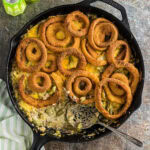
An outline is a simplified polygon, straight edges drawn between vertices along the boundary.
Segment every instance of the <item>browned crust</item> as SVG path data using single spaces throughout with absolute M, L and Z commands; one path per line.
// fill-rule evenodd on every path
M 23 71 L 27 72 L 31 72 L 30 73 L 35 71 L 39 71 L 45 64 L 47 59 L 47 51 L 44 44 L 39 39 L 35 38 L 27 38 L 23 40 L 22 40 L 18 46 L 17 48 L 16 55 L 16 59 L 18 67 Z M 35 43 L 37 45 L 41 52 L 41 57 L 37 64 L 33 66 L 26 66 L 26 58 L 25 54 L 27 46 L 32 42 Z
M 75 11 L 67 15 L 66 20 L 65 18 L 65 23 L 66 27 L 70 33 L 74 36 L 79 37 L 85 36 L 87 33 L 89 28 L 90 22 L 87 16 L 81 12 L 79 11 Z M 84 28 L 80 29 L 82 30 L 77 31 L 73 29 L 71 23 L 72 21 L 77 19 L 77 17 L 81 18 L 83 21 L 85 25 Z
M 89 48 L 91 50 L 92 49 L 89 44 L 86 43 L 86 39 L 83 39 L 81 43 L 81 49 L 88 62 L 96 66 L 102 66 L 107 64 L 107 61 L 105 60 L 97 60 L 99 59 L 95 58 L 95 54 L 94 57 L 92 56 L 93 54 L 92 55 L 88 52 Z M 94 52 L 94 49 L 93 50 Z
M 115 25 L 108 20 L 104 18 L 97 18 L 99 19 L 95 19 L 91 24 L 89 30 L 88 36 L 88 40 L 90 44 L 94 49 L 99 50 L 101 51 L 106 50 L 107 46 L 108 46 L 118 39 L 118 30 Z M 105 28 L 108 26 L 110 26 L 110 29 L 113 35 L 111 39 L 109 40 L 111 41 L 104 42 L 105 34 L 104 36 L 103 34 L 99 35 L 101 36 L 103 35 L 104 37 L 99 37 L 102 38 L 101 40 L 97 40 L 98 37 L 96 36 L 95 38 L 96 33 L 95 35 L 95 29 L 98 25 L 100 29 L 101 27 L 105 26 Z
M 49 68 L 45 67 L 47 66 L 42 67 L 42 69 L 44 72 L 49 73 L 53 72 L 57 70 L 57 60 L 56 59 L 57 57 L 51 54 L 48 54 L 47 58 L 47 62 L 51 62 L 51 64 Z
M 69 76 L 76 71 L 80 69 L 81 70 L 85 68 L 86 64 L 86 60 L 83 54 L 79 51 L 73 48 L 71 48 L 66 51 L 61 53 L 57 60 L 58 69 L 61 70 L 59 71 L 65 75 Z M 74 56 L 78 58 L 79 59 L 78 62 L 77 67 L 69 70 L 64 68 L 62 65 L 62 62 L 66 56 Z
M 119 60 L 118 61 L 118 68 L 124 68 L 126 69 L 132 74 L 133 78 L 133 79 L 130 85 L 132 93 L 133 94 L 134 94 L 137 88 L 138 82 L 139 84 L 140 77 L 138 69 L 133 65 L 134 64 L 129 63 Z M 102 75 L 102 79 L 107 78 L 109 78 L 117 68 L 112 64 L 109 66 L 108 66 Z
M 101 81 L 99 85 L 97 85 L 95 95 L 96 109 L 97 107 L 98 111 L 102 113 L 106 118 L 111 119 L 117 119 L 119 118 L 126 113 L 126 112 L 130 106 L 132 102 L 132 95 L 131 90 L 129 86 L 123 82 L 119 80 L 111 78 L 105 78 L 105 79 Z M 126 90 L 126 101 L 123 107 L 119 113 L 114 115 L 109 114 L 109 112 L 103 108 L 102 103 L 102 98 L 101 94 L 102 96 L 103 86 L 108 83 L 114 83 L 120 86 L 124 89 L 125 92 Z
M 44 92 L 48 90 L 51 86 L 52 85 L 51 80 L 48 74 L 47 74 L 43 72 L 36 72 L 34 73 L 33 73 L 29 76 L 28 81 L 29 88 L 33 91 L 38 92 Z M 39 84 L 37 82 L 38 77 L 39 78 L 43 78 L 43 83 L 40 87 Z
M 124 61 L 125 62 L 129 62 L 131 54 L 131 51 L 129 46 L 128 43 L 124 42 L 126 41 L 119 40 L 117 41 L 110 45 L 110 46 L 107 52 L 107 58 L 108 62 L 112 64 L 112 63 L 116 65 L 117 67 L 117 63 L 118 59 L 114 57 L 115 50 L 120 46 L 123 45 L 125 48 L 124 52 L 125 51 L 123 62 Z
M 48 49 L 53 51 L 56 52 L 60 52 L 65 51 L 69 48 L 71 47 L 78 48 L 79 48 L 80 43 L 80 39 L 75 37 L 72 37 L 73 43 L 71 46 L 68 46 L 70 43 L 67 44 L 66 47 L 59 46 L 55 46 L 48 42 L 46 35 L 47 29 L 49 26 L 55 23 L 61 23 L 63 27 L 65 17 L 63 16 L 54 16 L 56 17 L 52 17 L 48 19 L 48 20 L 43 23 L 42 24 L 40 31 L 40 37 Z
M 78 103 L 85 104 L 89 104 L 94 102 L 95 100 L 94 98 L 88 99 L 86 99 L 86 100 L 82 102 L 76 94 L 74 93 L 73 88 L 73 84 L 78 77 L 85 77 L 89 79 L 91 82 L 93 86 L 94 83 L 95 87 L 97 83 L 98 85 L 99 81 L 98 77 L 91 73 L 86 71 L 81 70 L 77 70 L 79 71 L 74 72 L 69 78 L 66 82 L 66 88 L 68 92 L 69 90 L 69 95 L 72 100 Z

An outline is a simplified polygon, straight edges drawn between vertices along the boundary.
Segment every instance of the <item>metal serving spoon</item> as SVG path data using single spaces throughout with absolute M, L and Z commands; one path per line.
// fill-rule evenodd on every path
M 128 135 L 124 133 L 118 129 L 113 128 L 106 124 L 101 121 L 101 117 L 100 116 L 98 111 L 97 113 L 97 110 L 92 107 L 82 106 L 84 105 L 75 104 L 77 105 L 73 105 L 68 108 L 67 113 L 67 119 L 70 124 L 74 127 L 77 127 L 80 123 L 80 125 L 82 129 L 86 129 L 91 127 L 95 124 L 98 124 L 104 127 L 113 132 L 117 135 L 124 138 L 134 144 L 140 147 L 143 147 L 143 143 L 137 139 Z

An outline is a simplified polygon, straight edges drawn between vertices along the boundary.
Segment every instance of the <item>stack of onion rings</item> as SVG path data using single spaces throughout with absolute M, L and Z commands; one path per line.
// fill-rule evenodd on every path
M 35 70 L 38 71 L 45 65 L 47 58 L 47 51 L 44 44 L 38 39 L 36 38 L 27 38 L 23 40 L 22 40 L 18 46 L 17 48 L 16 55 L 16 59 L 18 66 L 22 71 L 29 72 L 34 72 Z M 27 66 L 26 63 L 28 61 L 36 62 L 36 64 L 32 66 Z
M 102 18 L 97 18 L 99 19 L 96 19 L 91 23 L 88 35 L 88 40 L 90 44 L 94 49 L 102 51 L 107 49 L 106 48 L 118 39 L 118 30 L 115 25 L 106 19 Z M 105 39 L 108 37 L 109 37 L 109 39 Z
M 90 98 L 85 97 L 85 100 L 83 101 L 80 99 L 82 95 L 83 96 L 87 96 L 88 92 L 90 95 L 90 91 L 93 91 L 91 90 L 95 91 L 96 84 L 100 83 L 99 82 L 99 81 L 98 77 L 93 74 L 86 71 L 81 70 L 77 70 L 79 71 L 74 72 L 69 78 L 66 83 L 66 88 L 69 94 L 70 98 L 74 101 L 78 103 L 85 104 L 89 104 L 95 102 L 95 101 L 94 97 Z M 82 90 L 80 87 L 81 82 L 82 82 L 86 85 L 85 86 Z M 95 92 L 91 92 L 93 93 Z
M 65 20 L 65 24 L 68 30 L 73 36 L 80 37 L 85 36 L 87 34 L 90 23 L 90 22 L 87 16 L 81 12 L 79 11 L 75 11 L 67 15 L 67 16 Z M 78 25 L 77 23 L 81 24 L 81 23 L 83 24 L 82 27 L 79 28 L 75 26 L 79 26 Z
M 31 74 L 28 79 L 28 85 L 30 88 L 32 90 L 36 92 L 44 92 L 48 90 L 51 86 L 52 85 L 49 75 L 43 72 L 35 72 Z M 41 80 L 39 79 L 43 80 L 41 84 L 39 82 L 38 84 L 38 79 Z
M 26 94 L 25 89 L 24 83 L 25 81 L 25 77 L 26 76 L 22 75 L 19 81 L 19 91 L 21 96 L 25 102 L 33 106 L 38 108 L 45 107 L 49 105 L 51 105 L 57 103 L 57 100 L 58 102 L 61 96 L 61 91 L 59 91 L 59 86 L 61 85 L 58 85 L 57 79 L 52 76 L 51 77 L 52 79 L 49 78 L 50 79 L 50 83 L 52 82 L 51 80 L 53 79 L 54 81 L 58 90 L 51 96 L 48 99 L 44 100 L 32 98 L 30 95 Z M 37 86 L 36 88 L 37 84 L 35 84 L 33 85 L 32 86 L 32 91 L 38 91 L 36 90 L 40 88 L 38 87 L 37 89 Z M 45 83 L 44 86 L 45 84 L 45 89 L 43 91 L 47 89 L 47 86 L 48 84 Z M 35 79 L 33 82 L 32 80 L 31 82 L 35 83 Z M 36 79 L 34 77 L 32 78 Z M 51 86 L 50 84 L 49 86 L 49 87 Z M 39 74 L 38 72 L 37 74 Z M 35 85 L 35 87 L 33 86 Z
M 84 69 L 86 65 L 86 60 L 83 54 L 79 51 L 73 48 L 71 49 L 67 50 L 69 51 L 62 52 L 58 58 L 57 62 L 58 68 L 59 69 L 62 74 L 63 72 L 63 74 L 68 76 L 75 72 L 75 71 Z M 62 60 L 63 61 L 65 57 L 66 57 L 69 56 L 74 56 L 78 58 L 79 60 L 76 68 L 73 68 L 69 70 L 64 68 L 62 64 Z
M 132 80 L 130 84 L 131 90 L 133 95 L 135 92 L 140 79 L 140 75 L 138 70 L 133 64 L 125 62 L 121 60 L 118 60 L 118 67 L 121 68 L 127 69 L 132 76 Z M 102 79 L 106 78 L 110 78 L 111 76 L 114 72 L 114 71 L 118 69 L 119 68 L 116 68 L 113 64 L 109 66 L 108 66 L 102 75 Z
M 132 102 L 132 95 L 131 90 L 129 86 L 123 82 L 119 80 L 111 78 L 105 78 L 105 79 L 100 82 L 100 83 L 96 88 L 95 97 L 96 107 L 106 118 L 111 119 L 116 119 L 120 117 L 124 114 L 125 114 L 128 109 L 130 106 Z M 109 83 L 114 83 L 118 85 L 123 88 L 126 93 L 126 101 L 123 107 L 119 112 L 118 114 L 110 114 L 104 107 L 103 109 L 102 102 L 102 97 L 103 87 L 106 86 L 104 85 Z
M 100 60 L 98 55 L 94 49 L 90 47 L 92 46 L 89 45 L 89 43 L 86 43 L 86 39 L 83 39 L 81 43 L 81 49 L 86 58 L 88 62 L 96 66 L 102 66 L 107 64 L 107 60 Z
M 69 47 L 79 48 L 80 40 L 79 38 L 73 37 L 71 35 L 65 28 L 64 23 L 64 16 L 55 16 L 57 17 L 52 17 L 50 18 L 46 21 L 42 23 L 40 31 L 40 37 L 41 39 L 49 50 L 56 52 L 60 52 L 65 51 L 69 48 L 67 47 L 71 48 Z
M 119 48 L 124 47 L 123 51 L 125 51 L 125 55 L 123 61 L 125 62 L 129 62 L 130 58 L 131 52 L 129 45 L 124 41 L 120 40 L 117 40 L 117 41 L 110 45 L 109 50 L 107 52 L 107 59 L 109 63 L 112 63 L 116 65 L 117 67 L 117 60 L 114 55 L 116 49 Z

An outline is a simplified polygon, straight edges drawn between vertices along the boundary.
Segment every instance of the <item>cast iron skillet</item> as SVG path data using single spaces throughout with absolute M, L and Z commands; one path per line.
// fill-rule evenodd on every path
M 56 141 L 73 142 L 75 143 L 80 142 L 85 142 L 100 138 L 106 135 L 111 132 L 106 129 L 105 132 L 100 132 L 98 131 L 99 125 L 96 125 L 86 130 L 80 134 L 72 135 L 68 136 L 70 135 L 62 134 L 62 138 L 57 138 L 51 134 L 46 134 L 45 136 L 41 136 L 39 131 L 35 132 L 34 127 L 27 119 L 21 110 L 19 109 L 15 99 L 11 81 L 10 74 L 12 67 L 12 60 L 14 59 L 16 51 L 16 48 L 19 43 L 21 39 L 21 35 L 25 34 L 27 30 L 28 29 L 42 20 L 47 18 L 50 16 L 52 16 L 60 14 L 66 14 L 71 12 L 75 10 L 79 10 L 85 13 L 86 14 L 95 14 L 99 17 L 104 17 L 113 22 L 118 27 L 119 31 L 127 40 L 131 47 L 133 53 L 137 61 L 136 67 L 138 68 L 141 74 L 141 80 L 139 84 L 133 100 L 133 102 L 126 114 L 119 119 L 119 124 L 111 126 L 118 128 L 121 125 L 130 117 L 132 113 L 140 107 L 141 103 L 141 99 L 144 82 L 144 67 L 143 58 L 141 54 L 141 51 L 138 45 L 136 40 L 130 30 L 130 29 L 126 13 L 124 7 L 117 3 L 112 0 L 99 0 L 103 2 L 108 4 L 121 11 L 122 17 L 122 22 L 111 14 L 103 10 L 90 6 L 90 4 L 98 0 L 96 0 L 85 0 L 81 2 L 76 4 L 59 6 L 54 8 L 49 9 L 35 17 L 24 26 L 11 40 L 10 45 L 10 49 L 8 52 L 8 56 L 4 56 L 2 57 L 7 57 L 7 61 L 3 61 L 3 67 L 6 69 L 0 72 L 0 77 L 6 82 L 9 95 L 13 105 L 18 113 L 26 123 L 30 126 L 33 131 L 34 135 L 34 139 L 33 144 L 31 149 L 34 150 L 39 150 L 43 145 L 49 141 L 58 140 Z M 92 138 L 88 138 L 87 134 L 92 133 L 97 133 Z

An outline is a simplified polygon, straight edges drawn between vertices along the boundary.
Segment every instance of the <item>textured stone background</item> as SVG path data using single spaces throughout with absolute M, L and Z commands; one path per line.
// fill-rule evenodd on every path
M 114 0 L 123 5 L 126 9 L 128 16 L 131 29 L 137 40 L 141 48 L 144 59 L 146 70 L 146 77 L 144 90 L 143 95 L 143 103 L 139 110 L 134 113 L 131 117 L 120 129 L 129 134 L 133 136 L 138 138 L 144 142 L 144 148 L 139 148 L 120 138 L 113 134 L 107 136 L 102 139 L 96 140 L 92 142 L 80 144 L 74 144 L 51 142 L 46 145 L 46 150 L 150 150 L 150 0 Z M 25 23 L 38 14 L 43 11 L 49 8 L 60 5 L 74 3 L 79 2 L 79 0 L 42 0 L 38 3 L 28 6 L 28 7 L 23 15 L 15 17 L 8 16 L 4 11 L 1 0 L 0 3 L 0 53 L 5 53 L 6 55 L 9 45 L 9 40 Z M 104 9 L 119 17 L 121 16 L 118 11 L 107 5 L 100 2 L 97 2 L 91 5 Z M 0 58 L 0 69 L 4 69 L 2 67 L 5 58 Z

